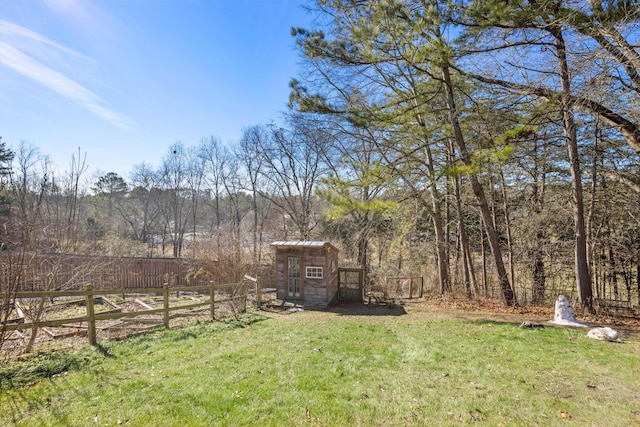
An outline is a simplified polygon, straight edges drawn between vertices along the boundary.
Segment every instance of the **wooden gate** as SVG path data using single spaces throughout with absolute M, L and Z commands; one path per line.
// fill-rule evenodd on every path
M 359 268 L 339 268 L 339 292 L 338 299 L 341 301 L 355 301 L 360 302 L 364 300 L 364 277 L 363 270 Z

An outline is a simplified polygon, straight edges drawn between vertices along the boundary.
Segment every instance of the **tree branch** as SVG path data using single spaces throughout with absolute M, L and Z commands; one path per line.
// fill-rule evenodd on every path
M 591 99 L 575 96 L 571 96 L 572 103 L 577 110 L 601 119 L 614 128 L 619 131 L 627 143 L 634 151 L 640 155 L 640 128 L 638 124 L 631 121 L 601 104 Z M 513 90 L 521 93 L 539 96 L 551 100 L 557 98 L 561 93 L 548 88 L 529 85 L 491 78 L 465 71 L 453 65 L 450 66 L 455 69 L 463 75 L 487 84 L 498 86 Z

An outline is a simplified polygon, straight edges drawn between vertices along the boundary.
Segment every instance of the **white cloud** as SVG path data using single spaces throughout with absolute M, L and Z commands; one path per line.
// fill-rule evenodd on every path
M 0 34 L 4 34 L 12 36 L 17 36 L 32 40 L 57 49 L 61 51 L 90 61 L 91 59 L 75 51 L 57 43 L 38 33 L 21 26 L 5 20 L 0 19 Z
M 49 67 L 7 43 L 0 41 L 0 63 L 12 69 L 20 74 L 33 80 L 64 97 L 73 101 L 99 117 L 120 128 L 127 129 L 136 127 L 136 123 L 130 118 L 116 111 L 103 99 L 90 90 L 60 72 Z M 67 54 L 90 60 L 90 59 L 35 32 L 7 21 L 0 20 L 0 34 L 8 34 L 25 38 L 37 43 L 52 47 Z

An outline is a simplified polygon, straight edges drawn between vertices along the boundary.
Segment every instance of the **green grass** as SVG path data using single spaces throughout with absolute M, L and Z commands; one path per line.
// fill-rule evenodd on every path
M 431 319 L 411 316 L 346 316 L 325 312 L 303 312 L 289 315 L 249 315 L 239 322 L 201 324 L 178 329 L 157 331 L 122 342 L 18 362 L 0 369 L 0 425 L 101 425 L 224 426 L 257 425 L 261 426 L 298 425 L 342 426 L 467 425 L 640 425 L 640 342 L 608 343 L 586 339 L 586 331 L 560 328 L 519 329 L 517 324 L 499 322 Z

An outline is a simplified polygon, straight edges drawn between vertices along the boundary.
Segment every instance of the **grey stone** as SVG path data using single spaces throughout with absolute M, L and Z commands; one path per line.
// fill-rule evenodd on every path
M 606 341 L 618 341 L 618 332 L 613 329 L 609 327 L 598 327 L 592 329 L 588 332 L 587 337 L 594 339 Z

